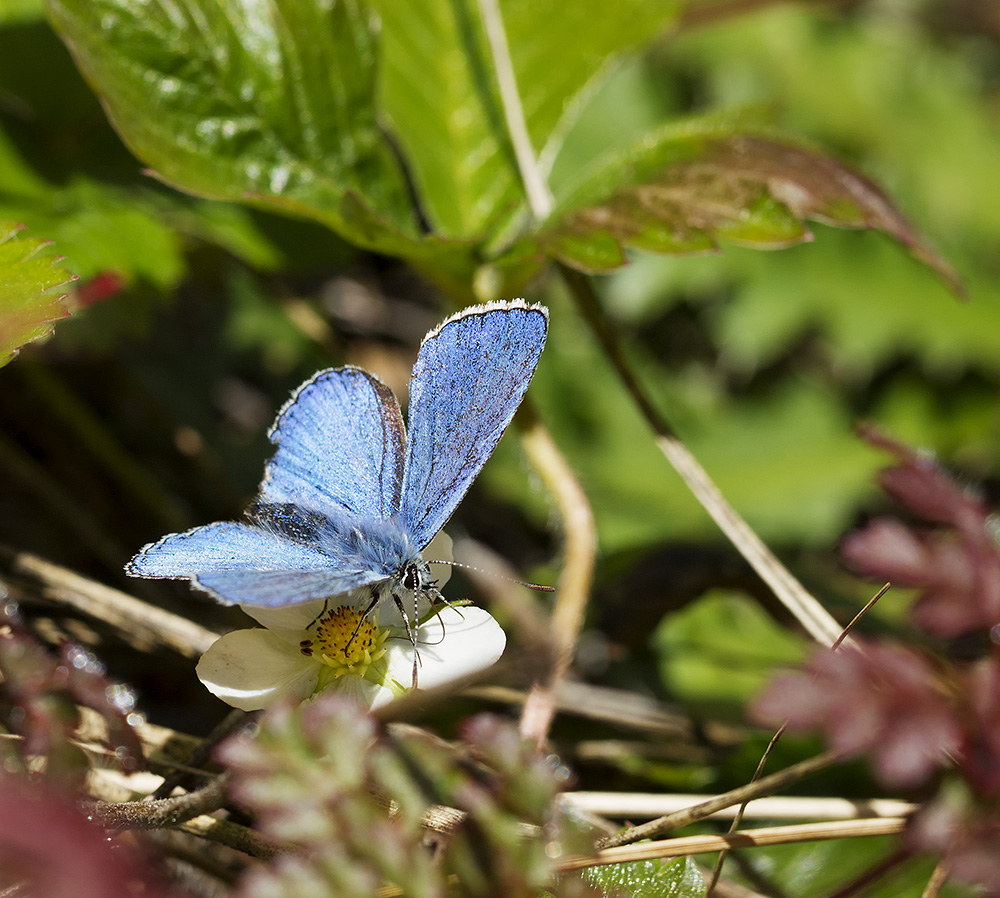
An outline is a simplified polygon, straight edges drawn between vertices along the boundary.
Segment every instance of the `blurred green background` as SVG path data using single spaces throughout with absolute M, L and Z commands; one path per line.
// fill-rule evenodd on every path
M 988 496 L 996 496 L 1000 450 L 997 390 L 1000 379 L 1000 19 L 989 0 L 867 0 L 862 2 L 694 4 L 676 32 L 616 68 L 571 131 L 551 177 L 556 186 L 603 150 L 626 143 L 664 119 L 711 109 L 752 109 L 874 177 L 966 281 L 970 300 L 958 302 L 935 277 L 882 235 L 815 227 L 815 241 L 773 254 L 736 248 L 693 258 L 633 255 L 631 265 L 597 284 L 642 381 L 734 505 L 833 612 L 846 621 L 872 591 L 841 571 L 834 556 L 838 537 L 882 505 L 871 479 L 882 460 L 852 433 L 857 420 L 875 420 L 901 439 L 933 450 Z M 171 531 L 238 514 L 253 495 L 269 450 L 265 431 L 290 390 L 320 367 L 355 362 L 378 371 L 403 395 L 418 340 L 452 308 L 432 287 L 398 262 L 353 249 L 317 225 L 183 195 L 149 177 L 120 141 L 34 0 L 0 0 L 0 217 L 25 223 L 28 235 L 51 239 L 76 282 L 80 310 L 0 372 L 0 540 L 217 626 L 238 620 L 173 584 L 125 581 L 121 566 L 143 543 Z M 695 714 L 734 722 L 772 665 L 800 658 L 804 643 L 672 472 L 558 282 L 541 278 L 526 294 L 552 308 L 552 335 L 532 391 L 543 418 L 580 477 L 595 512 L 601 548 L 590 628 L 580 652 L 580 675 L 684 702 Z M 552 582 L 558 573 L 558 521 L 516 443 L 508 436 L 450 527 L 490 544 L 536 581 Z M 188 669 L 167 659 L 154 665 L 126 653 L 108 658 L 113 674 L 137 682 L 146 712 L 165 723 L 199 729 L 220 712 Z M 704 786 L 721 772 L 668 764 L 657 777 Z M 898 628 L 903 598 L 890 596 L 865 627 Z
M 836 540 L 883 504 L 871 478 L 883 460 L 853 434 L 856 421 L 873 420 L 903 440 L 932 450 L 988 498 L 997 499 L 1000 448 L 1000 16 L 991 0 L 861 0 L 852 3 L 694 3 L 679 30 L 617 67 L 574 125 L 551 177 L 555 186 L 599 153 L 634 138 L 664 119 L 717 108 L 751 108 L 857 167 L 878 182 L 967 282 L 969 301 L 959 301 L 929 272 L 880 234 L 815 227 L 815 242 L 772 253 L 733 248 L 695 258 L 634 255 L 628 268 L 598 280 L 598 289 L 644 384 L 736 508 L 833 612 L 846 622 L 873 591 L 838 567 Z M 166 532 L 239 515 L 255 491 L 269 448 L 265 430 L 292 388 L 319 368 L 353 362 L 378 371 L 403 397 L 415 349 L 426 330 L 454 309 L 402 263 L 353 249 L 319 226 L 181 194 L 151 179 L 120 141 L 34 0 L 0 0 L 0 217 L 25 223 L 28 236 L 51 239 L 64 267 L 77 274 L 78 312 L 0 371 L 0 540 L 217 627 L 238 624 L 238 612 L 213 607 L 178 584 L 126 581 L 121 566 L 140 546 Z M 696 720 L 734 725 L 773 665 L 800 659 L 806 644 L 672 472 L 560 284 L 550 277 L 533 283 L 527 297 L 552 307 L 552 333 L 531 393 L 592 503 L 601 542 L 594 602 L 577 664 L 580 677 L 682 703 Z M 554 582 L 559 570 L 558 520 L 513 436 L 508 436 L 448 528 L 487 542 L 533 580 Z M 113 675 L 137 684 L 143 709 L 157 722 L 203 732 L 222 710 L 178 660 L 141 658 L 123 648 L 102 654 Z M 623 754 L 597 762 L 576 759 L 585 785 L 590 768 L 604 785 L 706 789 L 742 783 L 760 745 L 754 740 L 722 761 Z M 901 628 L 905 597 L 891 593 L 863 628 Z M 850 769 L 816 788 L 861 794 L 868 786 Z M 556 734 L 566 740 L 582 735 L 571 722 Z M 86 627 L 66 631 L 87 641 Z

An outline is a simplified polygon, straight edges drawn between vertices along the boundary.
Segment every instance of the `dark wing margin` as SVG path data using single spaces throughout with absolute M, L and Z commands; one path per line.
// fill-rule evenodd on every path
M 388 387 L 368 372 L 352 367 L 323 370 L 301 386 L 281 410 L 268 436 L 278 449 L 266 467 L 259 500 L 270 505 L 292 504 L 336 519 L 344 513 L 378 519 L 398 513 L 401 493 L 405 432 L 398 402 Z
M 539 361 L 547 333 L 548 315 L 546 308 L 517 300 L 469 308 L 446 321 L 425 338 L 415 365 L 410 386 L 409 431 L 403 482 L 402 513 L 405 528 L 422 550 L 447 521 L 494 450 L 524 396 Z

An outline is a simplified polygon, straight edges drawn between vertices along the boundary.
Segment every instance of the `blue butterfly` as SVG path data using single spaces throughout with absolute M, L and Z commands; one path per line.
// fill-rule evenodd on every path
M 377 377 L 355 366 L 321 371 L 301 386 L 281 410 L 268 436 L 278 449 L 266 466 L 258 496 L 243 522 L 220 522 L 169 535 L 143 548 L 125 568 L 128 575 L 149 578 L 184 578 L 222 603 L 276 607 L 328 598 L 368 586 L 372 592 L 368 612 L 383 600 L 392 600 L 402 611 L 404 598 L 437 597 L 430 570 L 421 553 L 449 519 L 496 446 L 522 400 L 539 361 L 547 333 L 548 309 L 518 300 L 471 307 L 445 321 L 424 338 L 411 376 L 408 434 L 395 396 Z

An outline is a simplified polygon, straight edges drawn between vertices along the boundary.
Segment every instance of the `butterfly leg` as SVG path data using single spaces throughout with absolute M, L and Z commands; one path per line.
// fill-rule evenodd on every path
M 417 688 L 417 679 L 419 656 L 416 648 L 417 644 L 416 629 L 418 625 L 416 613 L 418 597 L 415 593 L 414 600 L 414 613 L 413 624 L 411 625 L 410 617 L 402 601 L 397 595 L 393 594 L 393 599 L 402 617 L 407 638 L 410 642 L 414 649 L 414 656 L 412 672 L 412 681 L 411 688 Z
M 345 652 L 349 650 L 352 643 L 359 633 L 362 624 L 377 605 L 381 597 L 381 593 L 378 586 L 373 586 L 370 590 L 370 600 L 361 615 L 358 622 L 357 627 L 345 646 Z
M 306 630 L 308 630 L 312 628 L 329 613 L 329 596 L 324 601 L 323 607 L 320 613 L 307 625 Z

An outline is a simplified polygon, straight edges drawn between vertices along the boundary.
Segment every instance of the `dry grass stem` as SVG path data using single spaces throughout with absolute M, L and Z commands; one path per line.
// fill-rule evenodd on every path
M 815 823 L 770 827 L 716 835 L 712 834 L 691 836 L 604 849 L 592 857 L 581 856 L 565 858 L 558 864 L 560 871 L 568 871 L 593 866 L 640 861 L 733 849 L 836 839 L 893 835 L 902 832 L 907 822 L 905 816 L 859 820 Z

